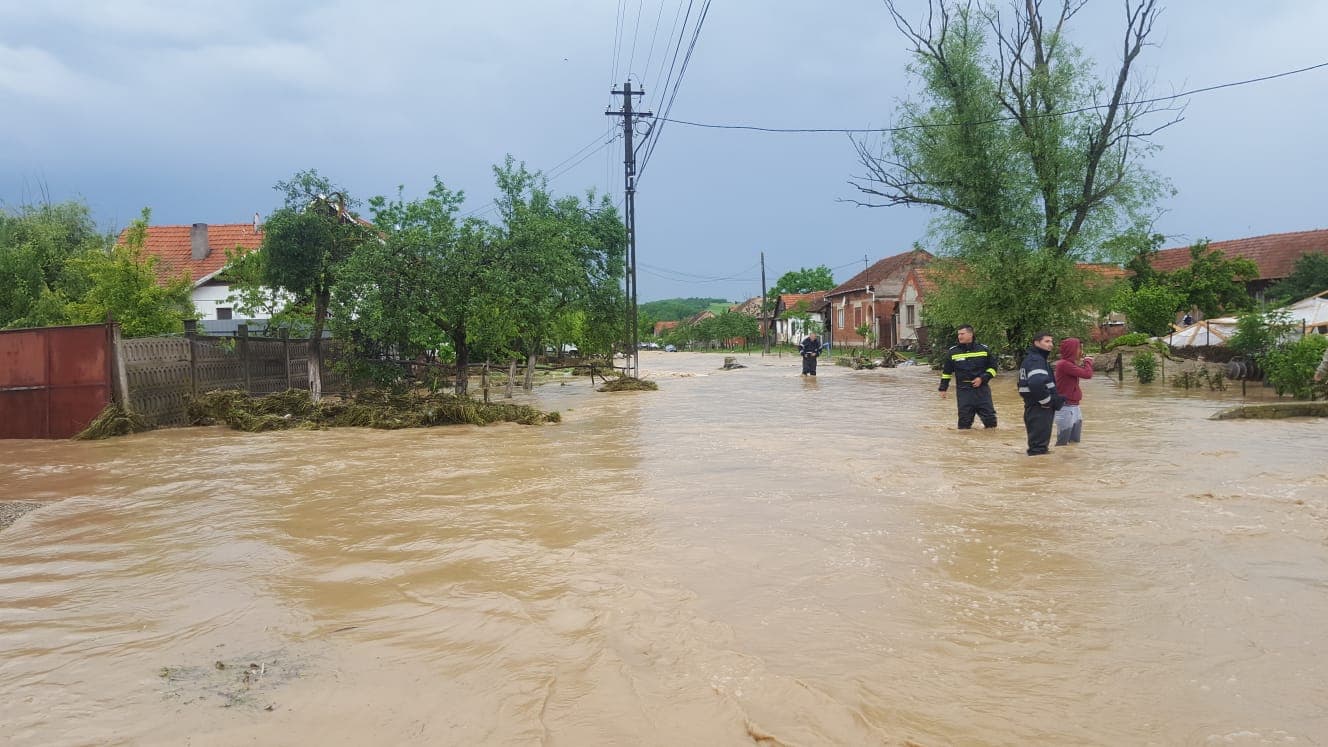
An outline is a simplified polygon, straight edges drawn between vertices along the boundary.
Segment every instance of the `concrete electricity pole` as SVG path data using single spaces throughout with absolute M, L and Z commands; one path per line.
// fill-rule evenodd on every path
M 625 340 L 627 361 L 626 366 L 628 375 L 639 378 L 639 336 L 637 306 L 635 217 L 634 203 L 636 170 L 636 159 L 633 145 L 634 119 L 651 117 L 653 113 L 633 111 L 633 97 L 644 96 L 644 90 L 634 90 L 629 79 L 620 90 L 612 90 L 611 94 L 623 96 L 623 108 L 618 111 L 606 110 L 605 115 L 622 117 L 625 148 L 624 162 L 625 166 L 625 213 L 624 218 L 627 236 L 627 251 L 625 277 L 626 316 L 627 332 Z

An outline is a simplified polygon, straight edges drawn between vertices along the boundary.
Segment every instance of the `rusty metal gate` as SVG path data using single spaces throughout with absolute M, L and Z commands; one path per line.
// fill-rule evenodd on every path
M 111 401 L 112 325 L 96 325 L 0 331 L 0 438 L 68 438 L 83 430 Z

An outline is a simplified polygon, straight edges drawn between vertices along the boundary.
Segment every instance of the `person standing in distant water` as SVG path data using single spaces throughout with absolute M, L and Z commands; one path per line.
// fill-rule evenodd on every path
M 800 345 L 800 351 L 802 358 L 802 375 L 816 376 L 817 363 L 817 359 L 821 351 L 821 344 L 816 333 L 812 331 L 803 339 Z
M 1026 353 L 1019 372 L 1018 390 L 1025 402 L 1024 419 L 1028 443 L 1027 455 L 1031 456 L 1047 454 L 1055 411 L 1061 409 L 1063 400 L 1056 390 L 1056 385 L 1048 364 L 1048 355 L 1053 346 L 1053 336 L 1046 332 L 1039 332 L 1033 336 L 1031 345 Z
M 945 398 L 952 379 L 957 379 L 958 429 L 971 429 L 975 415 L 980 418 L 985 428 L 990 429 L 997 427 L 997 416 L 990 391 L 989 381 L 996 375 L 996 356 L 986 345 L 974 342 L 972 325 L 961 325 L 957 331 L 958 343 L 947 350 L 942 367 L 942 372 L 939 390 L 941 397 Z
M 1079 338 L 1066 338 L 1059 344 L 1060 358 L 1054 363 L 1053 372 L 1057 392 L 1064 398 L 1065 402 L 1061 409 L 1056 412 L 1054 419 L 1057 430 L 1056 447 L 1080 442 L 1082 429 L 1082 417 L 1080 405 L 1082 394 L 1080 379 L 1092 379 L 1093 370 L 1092 366 L 1093 360 L 1091 356 L 1082 356 L 1082 346 Z

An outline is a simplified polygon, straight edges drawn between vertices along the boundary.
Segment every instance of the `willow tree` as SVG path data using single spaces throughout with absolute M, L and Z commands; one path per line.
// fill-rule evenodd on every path
M 1150 41 L 1160 11 L 1155 0 L 1126 0 L 1121 55 L 1113 74 L 1100 78 L 1094 65 L 1069 38 L 1068 27 L 1087 0 L 1064 0 L 1049 18 L 1041 0 L 1019 0 L 1003 10 L 985 1 L 930 0 L 925 18 L 911 22 L 892 0 L 886 0 L 887 10 L 913 52 L 909 71 L 921 86 L 918 98 L 902 104 L 897 126 L 883 145 L 865 138 L 853 141 L 865 174 L 850 181 L 865 197 L 853 201 L 866 206 L 923 206 L 935 211 L 933 230 L 943 260 L 935 270 L 939 288 L 928 297 L 928 321 L 942 327 L 971 322 L 992 341 L 1021 347 L 1034 330 L 1076 319 L 1091 302 L 1075 263 L 1094 258 L 1112 259 L 1110 238 L 1143 229 L 1156 215 L 1156 202 L 1169 187 L 1143 165 L 1155 148 L 1150 136 L 1181 119 L 1175 109 L 1148 101 L 1137 75 L 1138 58 Z

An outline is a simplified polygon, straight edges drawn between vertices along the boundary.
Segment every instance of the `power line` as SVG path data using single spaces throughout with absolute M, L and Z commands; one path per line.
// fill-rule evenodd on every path
M 685 56 L 677 78 L 668 97 L 668 102 L 663 113 L 665 120 L 671 111 L 682 81 L 688 67 L 705 21 L 711 4 L 711 0 L 704 0 Z M 648 165 L 650 158 L 658 143 L 664 126 L 659 125 L 655 127 L 638 171 L 638 181 Z
M 652 270 L 656 277 L 664 277 L 656 273 L 668 273 L 680 277 L 663 278 L 673 280 L 685 280 L 695 282 L 719 282 L 737 280 L 752 279 L 746 275 L 756 269 L 760 262 L 758 262 L 735 274 L 722 277 L 703 275 L 654 266 L 644 263 L 638 263 L 640 267 Z
M 750 125 L 717 124 L 675 119 L 656 115 L 654 119 L 660 122 L 670 122 L 682 125 L 713 129 L 723 129 L 778 133 L 833 133 L 837 134 L 890 133 L 912 130 L 987 124 L 1014 121 L 1016 117 L 1008 116 L 968 122 L 955 122 L 920 124 L 881 128 L 780 128 Z M 1276 79 L 1328 67 L 1328 61 L 1315 65 L 1254 78 L 1209 86 L 1160 97 L 1121 102 L 1121 106 L 1134 106 L 1171 101 L 1188 96 Z M 1030 115 L 1030 118 L 1059 117 L 1107 108 L 1111 104 L 1099 104 L 1068 110 Z
M 607 135 L 597 135 L 595 139 L 555 165 L 550 170 L 538 172 L 550 182 L 569 172 L 588 159 L 615 142 L 618 136 L 615 132 Z M 472 217 L 491 212 L 497 209 L 496 203 L 491 202 L 460 215 L 461 219 Z

